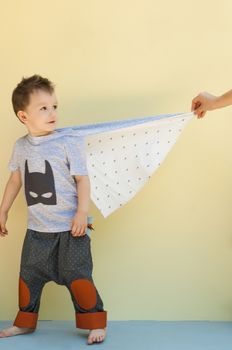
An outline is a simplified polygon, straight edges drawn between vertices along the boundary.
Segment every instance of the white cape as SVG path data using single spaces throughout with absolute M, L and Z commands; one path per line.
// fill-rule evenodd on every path
M 91 186 L 91 198 L 104 217 L 106 217 L 125 204 L 140 190 L 164 160 L 168 153 L 174 145 L 187 123 L 193 118 L 194 112 L 182 113 L 156 116 L 125 120 L 121 120 L 77 126 L 59 129 L 57 131 L 70 131 L 74 137 L 76 135 L 84 137 L 87 165 Z

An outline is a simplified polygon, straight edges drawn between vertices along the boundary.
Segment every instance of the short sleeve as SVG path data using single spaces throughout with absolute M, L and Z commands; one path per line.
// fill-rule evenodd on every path
M 8 168 L 10 171 L 14 171 L 18 169 L 20 169 L 20 154 L 19 147 L 17 141 L 16 141 L 13 147 L 13 148 L 10 159 L 8 163 Z
M 66 153 L 70 168 L 70 175 L 88 175 L 85 147 L 85 141 L 84 137 L 80 136 L 68 136 L 70 137 L 66 137 L 65 144 Z

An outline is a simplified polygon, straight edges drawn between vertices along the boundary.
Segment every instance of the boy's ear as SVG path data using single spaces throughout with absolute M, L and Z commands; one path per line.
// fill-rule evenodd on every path
M 25 122 L 26 118 L 25 113 L 22 111 L 18 111 L 17 114 L 18 119 L 23 123 Z

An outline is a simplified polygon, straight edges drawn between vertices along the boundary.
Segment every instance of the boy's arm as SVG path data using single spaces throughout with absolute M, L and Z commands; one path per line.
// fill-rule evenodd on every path
M 8 231 L 5 225 L 8 217 L 8 212 L 12 205 L 22 185 L 20 170 L 17 170 L 12 172 L 6 185 L 4 193 L 0 207 L 0 235 L 3 236 L 8 233 Z
M 89 210 L 90 192 L 90 184 L 89 177 L 84 175 L 83 176 L 75 175 L 75 178 L 77 185 L 78 205 L 77 212 L 82 212 L 86 214 L 87 215 Z
M 196 114 L 197 114 L 198 118 L 203 118 L 207 111 L 215 110 L 214 109 L 222 108 L 228 106 L 232 104 L 232 90 L 227 91 L 227 92 L 220 96 L 215 96 L 210 94 L 206 92 L 203 92 L 198 95 L 192 100 L 192 104 L 191 109 Z
M 73 236 L 80 236 L 85 234 L 85 232 L 87 225 L 87 217 L 89 209 L 90 195 L 90 183 L 88 175 L 84 175 L 80 176 L 78 175 L 74 175 L 76 181 L 77 187 L 78 205 L 76 214 L 73 219 L 71 230 L 71 232 Z

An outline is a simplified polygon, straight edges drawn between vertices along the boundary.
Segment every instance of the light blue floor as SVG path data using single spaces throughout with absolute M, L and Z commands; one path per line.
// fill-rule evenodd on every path
M 110 321 L 108 324 L 108 331 L 107 338 L 104 343 L 91 345 L 91 348 L 105 349 L 110 350 L 138 350 L 157 350 L 232 350 L 232 322 L 214 322 L 192 321 L 183 322 L 165 321 L 160 322 L 156 321 Z M 67 350 L 86 349 L 89 347 L 86 343 L 87 331 L 77 330 L 73 321 L 41 321 L 38 321 L 36 333 L 17 336 L 9 338 L 0 338 L 0 349 L 9 350 L 34 350 L 38 349 L 49 350 L 57 350 L 62 349 Z M 10 321 L 0 321 L 0 329 L 6 328 L 12 324 Z

